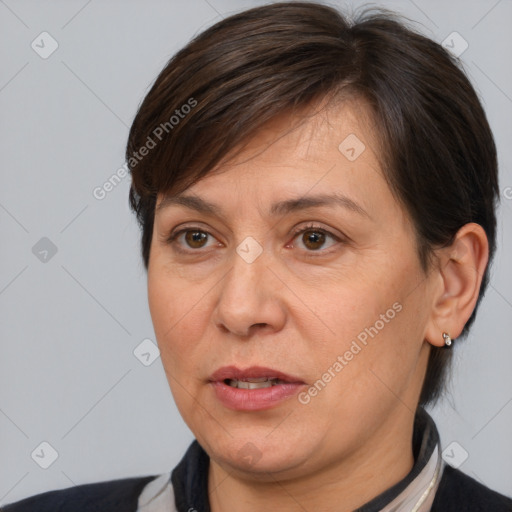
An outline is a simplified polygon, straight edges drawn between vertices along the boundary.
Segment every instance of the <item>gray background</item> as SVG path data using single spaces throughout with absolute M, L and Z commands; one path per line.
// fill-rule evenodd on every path
M 102 200 L 94 199 L 93 189 L 103 184 L 123 163 L 123 152 L 129 126 L 140 100 L 169 57 L 198 32 L 232 12 L 265 3 L 247 0 L 127 1 L 0 1 L 1 66 L 0 71 L 0 132 L 1 162 L 0 211 L 1 247 L 0 285 L 1 339 L 0 378 L 0 503 L 7 503 L 35 493 L 94 481 L 171 471 L 193 438 L 175 408 L 159 358 L 146 367 L 132 352 L 145 339 L 155 340 L 147 305 L 146 278 L 139 255 L 139 231 L 126 203 L 130 180 L 128 176 Z M 378 3 L 403 13 L 420 24 L 419 29 L 440 43 L 455 30 L 470 44 L 461 58 L 484 103 L 498 144 L 502 201 L 499 213 L 498 250 L 488 291 L 468 341 L 457 351 L 451 393 L 431 411 L 441 432 L 443 449 L 455 441 L 450 453 L 461 461 L 465 449 L 469 456 L 459 468 L 490 487 L 512 495 L 512 377 L 511 373 L 512 285 L 512 188 L 511 162 L 512 110 L 512 1 L 455 1 L 397 0 Z M 58 49 L 45 60 L 31 48 L 32 40 L 49 50 L 51 41 L 37 36 L 45 30 L 58 42 Z M 47 441 L 59 455 L 47 470 L 39 466 L 51 461 L 51 452 L 42 442 Z M 43 237 L 50 239 L 58 252 L 38 253 L 50 244 Z M 359 5 L 363 2 L 331 2 L 337 5 Z

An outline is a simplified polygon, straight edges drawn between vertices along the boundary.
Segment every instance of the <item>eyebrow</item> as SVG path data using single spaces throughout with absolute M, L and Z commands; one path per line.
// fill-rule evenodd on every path
M 311 196 L 307 196 L 283 200 L 272 204 L 270 210 L 270 216 L 285 215 L 289 213 L 315 207 L 328 206 L 335 206 L 342 207 L 350 211 L 371 219 L 370 215 L 357 203 L 346 195 L 339 193 L 334 193 L 330 194 L 322 194 Z M 224 215 L 221 207 L 202 198 L 192 195 L 179 195 L 175 196 L 165 196 L 156 208 L 157 212 L 172 205 L 180 205 L 185 207 L 202 213 L 214 215 L 220 217 Z

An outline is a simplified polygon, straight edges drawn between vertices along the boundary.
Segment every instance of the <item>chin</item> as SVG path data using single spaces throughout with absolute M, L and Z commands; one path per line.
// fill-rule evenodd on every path
M 285 436 L 269 438 L 269 433 L 272 429 L 267 428 L 251 436 L 247 432 L 240 436 L 233 435 L 233 438 L 228 435 L 221 440 L 208 440 L 207 445 L 203 444 L 210 456 L 214 460 L 227 471 L 232 472 L 233 470 L 242 474 L 250 474 L 252 478 L 256 477 L 262 481 L 273 481 L 273 477 L 269 475 L 278 473 L 282 476 L 288 472 L 293 473 L 294 469 L 310 459 L 314 451 L 313 447 L 308 448 L 300 440 Z M 297 446 L 301 446 L 301 454 L 297 450 Z

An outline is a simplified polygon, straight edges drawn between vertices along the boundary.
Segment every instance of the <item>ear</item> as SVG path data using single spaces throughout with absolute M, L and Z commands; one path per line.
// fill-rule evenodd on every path
M 459 229 L 453 242 L 449 247 L 444 247 L 436 251 L 439 259 L 439 266 L 434 270 L 436 274 L 434 281 L 433 299 L 430 318 L 425 333 L 425 339 L 434 346 L 444 346 L 443 332 L 448 333 L 452 339 L 458 338 L 474 309 L 479 295 L 482 278 L 488 262 L 489 253 L 488 240 L 484 230 L 478 223 L 468 223 Z

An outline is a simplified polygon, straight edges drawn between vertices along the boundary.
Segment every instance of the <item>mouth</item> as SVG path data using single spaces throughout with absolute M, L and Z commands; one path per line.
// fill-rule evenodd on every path
M 255 366 L 243 370 L 233 366 L 227 366 L 219 369 L 210 376 L 210 382 L 223 382 L 231 387 L 247 389 L 257 389 L 269 387 L 281 384 L 306 384 L 300 378 L 293 376 L 287 374 L 270 368 Z
M 267 388 L 281 384 L 286 384 L 287 381 L 280 379 L 271 379 L 264 377 L 259 378 L 235 379 L 224 379 L 223 382 L 231 387 L 242 389 L 260 389 Z
M 209 381 L 213 388 L 216 396 L 223 405 L 230 409 L 240 411 L 253 411 L 267 409 L 275 407 L 295 394 L 307 384 L 299 378 L 268 368 L 255 366 L 243 370 L 233 366 L 221 368 L 212 374 Z

